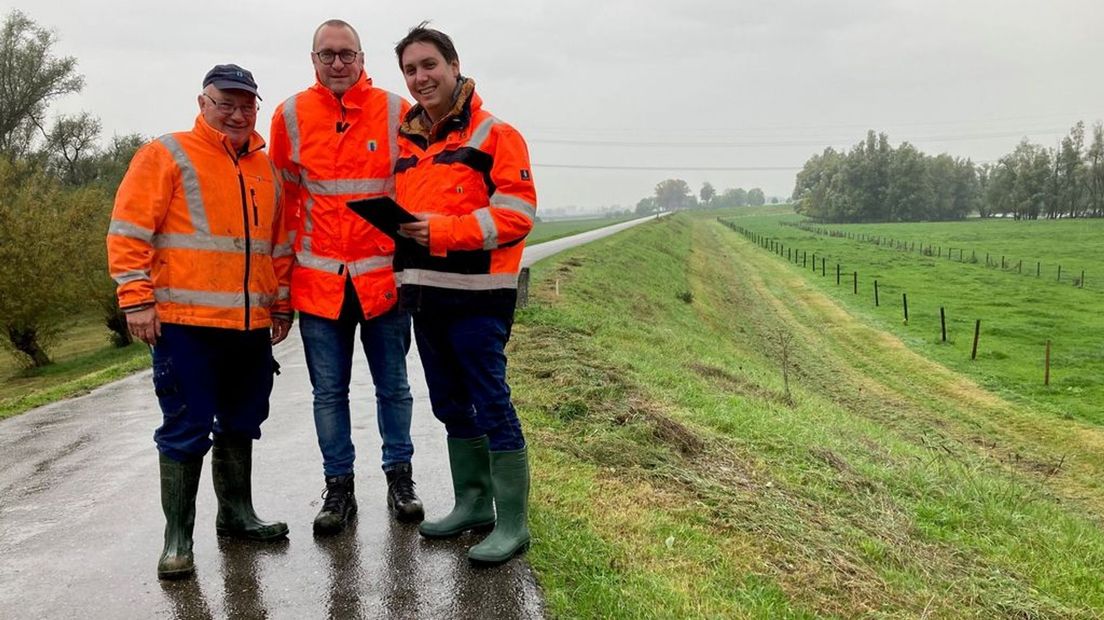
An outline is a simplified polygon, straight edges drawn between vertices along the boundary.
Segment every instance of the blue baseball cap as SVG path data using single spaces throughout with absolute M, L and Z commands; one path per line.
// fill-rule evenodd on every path
M 256 83 L 251 72 L 235 64 L 219 64 L 208 71 L 203 80 L 203 87 L 212 85 L 221 90 L 242 90 L 252 93 L 260 100 L 261 98 L 258 92 Z

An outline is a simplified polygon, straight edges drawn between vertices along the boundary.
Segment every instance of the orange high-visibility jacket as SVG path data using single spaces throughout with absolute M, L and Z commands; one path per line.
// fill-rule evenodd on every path
M 340 99 L 319 82 L 286 100 L 275 110 L 270 131 L 272 160 L 282 175 L 289 200 L 285 218 L 296 256 L 292 277 L 292 306 L 297 310 L 335 320 L 341 312 L 346 278 L 350 276 L 366 318 L 384 314 L 397 302 L 392 262 L 395 243 L 345 206 L 349 200 L 394 194 L 393 168 L 399 152 L 395 138 L 400 120 L 410 106 L 403 98 L 377 87 L 362 73 L 359 80 Z
M 264 151 L 264 140 L 254 132 L 244 155 L 236 155 L 227 136 L 211 127 L 200 115 L 191 131 L 165 135 L 138 149 L 118 190 L 107 238 L 109 270 L 116 282 L 120 306 L 124 309 L 155 303 L 161 322 L 244 330 L 270 327 L 270 312 L 290 314 L 289 289 L 292 253 L 283 224 L 281 190 L 276 173 Z
M 469 79 L 462 85 L 459 98 L 450 115 L 437 123 L 437 130 L 446 134 L 430 141 L 422 122 L 420 105 L 411 110 L 400 130 L 400 157 L 396 170 L 397 202 L 409 211 L 440 215 L 429 220 L 429 252 L 401 249 L 394 269 L 402 288 L 403 304 L 413 309 L 443 308 L 512 313 L 516 299 L 517 278 L 525 241 L 536 216 L 536 196 L 526 143 L 519 132 L 482 109 L 482 101 L 474 91 L 474 82 Z

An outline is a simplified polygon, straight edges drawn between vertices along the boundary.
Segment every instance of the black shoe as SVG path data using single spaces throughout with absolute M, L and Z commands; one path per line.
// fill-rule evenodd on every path
M 336 534 L 342 531 L 350 518 L 357 512 L 357 506 L 354 494 L 354 478 L 353 474 L 325 478 L 326 487 L 322 495 L 325 501 L 321 510 L 314 520 L 313 528 L 315 534 Z
M 421 522 L 424 518 L 424 510 L 421 502 L 415 493 L 414 488 L 415 484 L 412 479 L 412 469 L 410 463 L 403 463 L 393 467 L 385 472 L 388 485 L 387 503 L 389 508 L 393 513 L 398 521 L 407 522 Z

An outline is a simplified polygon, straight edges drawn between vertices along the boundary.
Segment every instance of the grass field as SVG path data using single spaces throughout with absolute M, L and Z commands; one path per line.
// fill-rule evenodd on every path
M 633 219 L 637 216 L 624 216 L 626 217 L 577 219 L 571 220 L 541 221 L 536 224 L 526 240 L 526 245 L 532 245 L 615 224 Z
M 781 255 L 760 249 L 814 286 L 905 341 L 911 348 L 972 376 L 994 391 L 1033 403 L 1057 417 L 1074 417 L 1104 425 L 1104 287 L 1077 288 L 1070 280 L 1056 281 L 1056 264 L 1079 270 L 1104 260 L 1104 220 L 1043 222 L 998 220 L 945 223 L 826 226 L 851 236 L 823 236 L 782 224 L 799 219 L 795 215 L 766 215 L 729 218 L 735 225 L 781 244 Z M 910 251 L 862 240 L 861 236 L 891 238 L 909 245 Z M 1046 340 L 1052 341 L 1050 386 L 1045 385 Z M 974 331 L 978 318 L 981 322 L 977 359 L 971 360 Z M 1034 277 L 1036 260 L 1051 266 L 1049 277 Z M 1025 269 L 1030 258 L 1030 273 L 1019 273 L 1011 256 L 1024 257 Z M 946 316 L 947 342 L 942 341 L 940 307 Z M 959 262 L 957 249 L 948 260 L 949 248 L 965 248 L 965 262 Z M 909 321 L 904 324 L 903 293 L 908 295 Z M 835 265 L 841 265 L 841 283 L 836 286 Z M 879 306 L 875 308 L 874 281 L 878 280 Z M 920 254 L 920 244 L 932 248 L 932 255 Z M 812 270 L 813 256 L 825 269 Z M 854 272 L 858 272 L 858 294 L 854 293 Z M 989 252 L 991 267 L 985 267 L 985 251 Z M 1001 256 L 1005 256 L 1006 269 L 1000 269 Z M 979 263 L 969 261 L 976 251 Z
M 816 280 L 711 219 L 680 214 L 575 250 L 534 267 L 533 305 L 519 314 L 510 351 L 511 381 L 534 455 L 534 545 L 529 554 L 554 616 L 575 618 L 726 617 L 793 618 L 819 617 L 1094 618 L 1104 613 L 1104 526 L 1104 430 L 1078 419 L 1066 419 L 1028 399 L 1007 400 L 926 356 L 928 350 L 883 331 L 880 315 L 851 312 Z M 781 368 L 783 342 L 791 365 L 788 395 Z
M 49 352 L 55 364 L 44 368 L 32 369 L 19 366 L 11 354 L 5 351 L 0 353 L 0 419 L 10 416 L 47 403 L 84 393 L 95 387 L 122 377 L 150 364 L 148 349 L 145 345 L 136 344 L 124 349 L 114 348 L 108 341 L 108 330 L 97 315 L 77 318 L 58 340 L 56 347 L 52 347 Z
M 990 219 L 972 219 L 967 221 L 899 224 L 813 225 L 819 228 L 846 232 L 851 234 L 893 239 L 917 248 L 935 245 L 941 255 L 956 260 L 971 261 L 982 269 L 987 255 L 992 268 L 998 268 L 1004 259 L 1005 271 L 1019 273 L 1025 277 L 1038 278 L 1043 282 L 1061 282 L 1073 286 L 1085 272 L 1085 287 L 1104 292 L 1104 219 L 1036 220 Z

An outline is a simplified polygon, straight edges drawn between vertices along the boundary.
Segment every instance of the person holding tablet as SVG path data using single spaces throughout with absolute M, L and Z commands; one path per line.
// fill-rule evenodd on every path
M 425 520 L 419 527 L 425 537 L 454 537 L 469 529 L 494 525 L 494 531 L 467 552 L 472 561 L 491 564 L 505 562 L 529 545 L 528 515 L 529 469 L 526 443 L 507 385 L 505 347 L 510 336 L 517 296 L 517 278 L 525 240 L 536 217 L 536 197 L 527 148 L 520 133 L 485 110 L 472 79 L 462 76 L 457 51 L 448 35 L 422 24 L 415 27 L 396 45 L 396 53 L 411 96 L 417 101 L 399 126 L 399 156 L 396 166 L 396 202 L 420 218 L 399 228 L 411 241 L 397 244 L 395 268 L 401 304 L 412 313 L 415 337 L 426 376 L 434 415 L 445 424 L 455 501 L 453 510 L 442 518 Z

